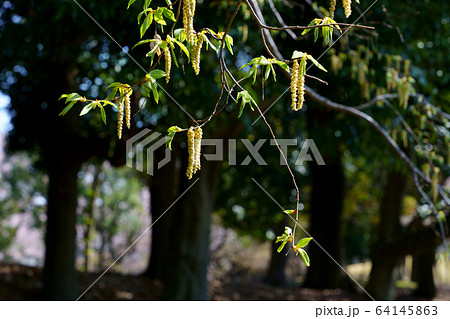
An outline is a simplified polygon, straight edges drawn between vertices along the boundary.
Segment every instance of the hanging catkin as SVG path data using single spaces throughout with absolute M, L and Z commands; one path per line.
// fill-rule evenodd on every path
M 202 130 L 201 127 L 196 127 L 194 130 L 195 135 L 194 144 L 194 151 L 193 174 L 195 174 L 201 167 L 200 159 L 201 153 Z
M 295 110 L 296 111 L 300 110 L 302 107 L 304 102 L 305 88 L 305 83 L 306 63 L 306 57 L 302 57 L 300 63 L 299 73 L 297 81 L 297 90 L 298 98 Z
M 351 2 L 353 1 L 349 0 L 342 0 L 343 4 L 344 12 L 347 19 L 351 14 L 352 10 L 351 12 Z
M 122 136 L 123 120 L 124 111 L 123 107 L 123 103 L 124 102 L 120 101 L 117 107 L 118 109 L 117 130 L 118 137 L 120 140 Z
M 166 83 L 168 83 L 170 79 L 171 65 L 171 53 L 169 48 L 169 44 L 167 44 L 167 46 L 164 50 L 165 65 L 165 69 L 166 77 L 165 76 Z
M 299 63 L 297 59 L 293 61 L 293 64 L 291 76 L 291 83 L 290 87 L 291 93 L 291 106 L 294 111 L 296 109 L 297 101 L 297 92 L 298 88 L 297 83 L 299 76 Z
M 196 42 L 194 46 L 193 47 L 191 55 L 192 59 L 192 64 L 195 74 L 198 75 L 200 71 L 200 58 L 201 50 L 204 39 L 204 37 L 202 33 L 198 33 L 196 37 Z
M 193 129 L 192 127 L 188 129 L 187 133 L 188 153 L 188 163 L 187 167 L 186 176 L 190 179 L 192 178 L 194 167 L 194 162 L 195 148 L 194 144 L 195 140 L 195 134 Z
M 130 97 L 131 93 L 127 93 L 124 98 L 125 110 L 125 120 L 127 128 L 130 129 L 131 125 L 131 104 Z
M 187 42 L 192 45 L 194 44 L 195 34 L 193 23 L 194 13 L 195 15 L 196 0 L 183 0 L 183 25 L 187 39 Z
M 334 14 L 336 5 L 336 0 L 330 0 L 330 8 L 329 10 L 330 14 L 330 18 L 332 19 L 334 18 Z

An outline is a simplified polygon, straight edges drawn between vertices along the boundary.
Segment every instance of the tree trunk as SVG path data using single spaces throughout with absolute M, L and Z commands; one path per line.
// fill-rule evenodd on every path
M 162 281 L 165 287 L 165 300 L 208 300 L 207 274 L 209 259 L 209 251 L 210 217 L 213 207 L 219 171 L 221 166 L 221 162 L 202 161 L 202 168 L 191 180 L 187 179 L 184 173 L 187 165 L 187 154 L 178 149 L 172 156 L 176 156 L 166 166 L 156 171 L 151 181 L 151 206 L 153 222 L 160 216 L 165 213 L 152 228 L 152 248 L 149 267 L 145 273 Z M 165 212 L 175 201 L 177 200 L 171 209 Z M 192 188 L 188 189 L 192 183 Z M 181 196 L 185 190 L 187 192 Z
M 77 281 L 75 269 L 75 251 L 76 247 L 75 240 L 76 231 L 75 230 L 77 199 L 77 175 L 80 168 L 80 164 L 65 146 L 62 142 L 59 147 L 65 149 L 56 152 L 50 161 L 49 170 L 49 178 L 48 201 L 47 222 L 45 242 L 46 249 L 45 254 L 44 277 L 44 298 L 48 300 L 75 300 L 77 296 Z
M 166 212 L 166 211 L 181 193 L 179 193 L 179 187 L 180 175 L 184 176 L 180 170 L 181 162 L 180 156 L 182 151 L 179 147 L 174 145 L 173 148 L 171 161 L 159 169 L 155 169 L 153 176 L 147 179 L 151 195 L 150 202 L 150 209 L 152 222 L 158 220 L 151 230 L 151 250 L 149 264 L 145 274 L 154 279 L 158 279 L 164 282 L 170 274 L 166 271 L 170 251 L 172 243 L 170 239 L 171 227 L 176 215 L 176 207 L 175 205 Z M 162 148 L 158 148 L 155 153 L 155 159 L 161 159 L 165 156 Z M 165 212 L 165 216 L 161 216 Z
M 412 281 L 414 281 L 419 285 L 415 291 L 415 295 L 424 298 L 431 299 L 436 296 L 436 288 L 434 283 L 433 272 L 433 268 L 435 261 L 435 251 L 432 250 L 413 256 Z
M 90 243 L 92 235 L 92 231 L 95 230 L 94 223 L 94 214 L 96 205 L 95 204 L 95 200 L 98 196 L 100 191 L 100 179 L 99 177 L 102 170 L 102 164 L 99 165 L 95 165 L 93 174 L 94 174 L 92 185 L 92 192 L 90 195 L 85 214 L 86 214 L 86 221 L 84 237 L 85 248 L 84 251 L 84 269 L 87 273 L 89 270 L 89 264 L 90 260 L 89 257 L 91 248 L 90 247 Z
M 271 285 L 278 286 L 282 286 L 286 284 L 286 280 L 285 269 L 287 261 L 285 254 L 286 248 L 278 254 L 277 250 L 279 243 L 275 244 L 275 241 L 272 240 L 271 257 L 268 270 L 265 278 L 265 282 Z M 284 228 L 287 223 L 287 218 L 285 217 L 282 222 L 277 224 L 274 228 L 275 234 L 281 234 L 284 232 Z
M 321 289 L 330 288 L 337 288 L 342 284 L 343 273 L 339 266 L 332 259 L 341 264 L 341 221 L 344 192 L 344 176 L 340 156 L 333 160 L 328 157 L 324 157 L 326 165 L 320 166 L 314 163 L 311 164 L 312 186 L 311 211 L 311 222 L 310 233 L 313 238 L 325 249 L 326 253 L 312 241 L 308 247 L 308 254 L 310 255 L 311 265 L 308 270 L 304 285 L 306 287 Z
M 400 238 L 401 234 L 400 216 L 402 212 L 403 202 L 403 198 L 407 185 L 407 176 L 399 172 L 392 171 L 388 173 L 386 184 L 380 209 L 380 221 L 377 234 L 378 234 L 372 255 L 372 267 L 369 280 L 366 289 L 373 298 L 377 300 L 391 300 L 394 298 L 395 286 L 394 270 L 403 254 L 386 254 L 385 247 L 396 241 Z

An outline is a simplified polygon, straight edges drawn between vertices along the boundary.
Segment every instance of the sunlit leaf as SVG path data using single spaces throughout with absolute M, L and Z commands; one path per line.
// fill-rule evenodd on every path
M 314 58 L 310 55 L 307 55 L 308 58 L 315 66 L 324 71 L 327 72 L 327 70 Z
M 279 253 L 282 251 L 285 246 L 287 242 L 288 241 L 283 241 L 278 248 L 277 251 Z
M 306 237 L 308 238 L 303 238 L 297 243 L 296 248 L 302 248 L 308 245 L 308 243 L 314 238 L 310 237 Z
M 310 260 L 308 255 L 306 251 L 300 248 L 301 249 L 297 250 L 297 253 L 299 253 L 305 264 L 305 265 L 309 267 L 310 265 Z
M 129 0 L 129 2 L 127 8 L 128 10 L 129 8 L 129 7 L 137 0 Z
M 59 115 L 62 116 L 64 116 L 73 106 L 77 101 L 73 101 L 71 102 L 63 109 Z
M 91 110 L 92 110 L 95 105 L 93 102 L 88 104 L 82 109 L 81 113 L 80 111 L 80 116 L 82 116 L 86 114 Z
M 154 41 L 154 39 L 144 39 L 146 40 L 142 40 L 135 44 L 132 48 L 133 49 L 137 46 L 147 43 L 152 42 L 150 41 Z
M 151 11 L 146 17 L 142 24 L 140 28 L 140 37 L 141 39 L 151 24 L 153 20 L 153 14 Z M 156 13 L 155 15 L 155 20 L 156 18 Z
M 159 8 L 155 11 L 154 16 L 155 22 L 162 25 L 167 25 L 166 21 L 164 19 L 163 13 L 165 8 Z
M 227 34 L 225 38 L 225 42 L 228 50 L 233 56 L 233 49 L 232 51 L 233 42 L 233 38 Z
M 162 7 L 162 12 L 164 16 L 171 20 L 175 22 L 176 20 L 173 12 L 169 9 L 164 7 L 163 9 Z
M 104 108 L 101 106 L 100 105 L 101 116 L 104 123 L 105 125 L 106 123 L 106 114 Z
M 306 54 L 306 53 L 299 51 L 295 50 L 292 55 L 292 59 L 298 59 L 303 58 Z

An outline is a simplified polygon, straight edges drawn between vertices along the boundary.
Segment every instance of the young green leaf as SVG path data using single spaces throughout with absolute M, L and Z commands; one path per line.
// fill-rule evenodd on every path
M 154 16 L 155 22 L 162 25 L 167 25 L 167 24 L 165 20 L 163 15 L 164 13 L 164 8 L 159 8 L 155 11 Z
M 277 251 L 279 253 L 282 251 L 285 246 L 287 242 L 288 241 L 283 241 L 278 248 Z
M 152 70 L 149 75 L 153 78 L 156 79 L 158 79 L 166 76 L 166 73 L 164 71 L 157 69 L 153 70 Z
M 176 133 L 182 131 L 182 129 L 177 126 L 173 126 L 168 129 L 169 136 L 166 136 L 166 147 L 169 147 L 170 150 L 172 150 L 171 148 L 171 144 L 173 140 Z
M 71 101 L 61 112 L 59 115 L 62 116 L 64 116 L 73 106 L 77 101 Z
M 296 210 L 284 210 L 283 212 L 290 215 L 294 214 Z
M 184 44 L 177 40 L 173 38 L 171 38 L 171 41 L 175 42 L 186 55 L 189 59 L 189 52 Z
M 104 123 L 106 126 L 106 114 L 103 106 L 100 106 L 101 116 Z
M 116 87 L 116 89 L 115 87 L 107 97 L 106 100 L 110 100 L 114 99 L 118 91 L 118 87 Z
M 299 51 L 295 50 L 292 55 L 292 59 L 298 59 L 303 58 L 306 54 L 306 53 Z
M 296 248 L 302 248 L 308 245 L 308 243 L 314 238 L 310 237 L 306 237 L 308 238 L 303 238 L 297 243 Z
M 127 8 L 128 10 L 129 8 L 129 7 L 137 0 L 129 0 L 129 2 Z
M 267 65 L 266 68 L 264 79 L 265 80 L 267 80 L 270 75 L 270 65 Z
M 150 88 L 153 94 L 155 102 L 158 103 L 159 101 L 159 93 L 157 87 L 156 81 L 152 82 L 150 82 Z
M 153 12 L 150 12 L 146 17 L 143 22 L 140 28 L 140 38 L 142 38 L 145 33 L 150 26 L 153 20 Z M 156 12 L 155 14 L 155 21 L 156 19 Z
M 233 38 L 229 35 L 227 34 L 225 38 L 226 45 L 229 52 L 233 55 L 233 49 L 232 51 L 233 42 Z
M 169 9 L 164 7 L 163 9 L 162 7 L 162 12 L 164 16 L 171 20 L 175 22 L 176 20 L 173 12 Z
M 113 88 L 117 88 L 123 85 L 121 84 L 123 83 L 117 82 L 115 82 L 111 84 L 106 88 L 108 89 Z
M 319 19 L 315 19 L 313 20 L 309 23 L 308 27 L 311 27 L 317 25 L 317 20 Z M 313 29 L 306 29 L 300 34 L 303 35 L 307 33 Z
M 270 68 L 273 76 L 274 81 L 276 82 L 276 76 L 273 66 L 273 64 L 270 64 Z
M 145 0 L 143 8 L 144 8 L 144 10 L 148 9 L 150 5 L 152 0 Z
M 240 100 L 238 99 L 241 99 L 241 105 L 238 117 L 239 118 L 242 114 L 244 110 L 246 104 L 250 104 L 250 108 L 253 110 L 254 110 L 252 104 L 256 105 L 256 103 L 247 91 L 244 90 L 244 91 L 239 92 L 237 95 L 236 102 Z
M 206 35 L 204 35 L 204 39 L 206 43 L 206 50 L 208 50 L 209 46 L 210 46 L 217 54 L 219 50 L 218 49 L 209 39 Z
M 61 95 L 61 98 L 60 96 L 59 100 L 63 98 L 66 98 L 66 103 L 71 101 L 83 99 L 82 98 L 78 93 L 72 93 L 70 94 L 65 94 Z
M 327 72 L 327 71 L 315 58 L 308 54 L 307 56 L 308 58 L 315 66 L 324 71 Z
M 285 62 L 277 60 L 274 59 L 273 62 L 274 63 L 281 67 L 282 68 L 287 72 L 289 72 L 289 67 Z
M 93 109 L 95 105 L 94 102 L 90 102 L 92 103 L 87 104 L 82 110 L 80 113 L 80 116 L 82 116 L 86 114 L 91 110 Z
M 171 54 L 171 58 L 174 62 L 176 67 L 178 68 L 179 67 L 178 64 L 175 52 L 174 51 L 174 47 L 173 43 L 171 43 L 170 48 Z
M 152 42 L 150 41 L 154 41 L 154 39 L 144 39 L 146 40 L 142 40 L 135 44 L 132 48 L 133 49 L 137 46 L 147 43 Z
M 300 248 L 300 249 L 297 250 L 297 253 L 301 254 L 300 255 L 303 260 L 303 261 L 308 268 L 310 265 L 310 260 L 308 255 L 306 251 Z

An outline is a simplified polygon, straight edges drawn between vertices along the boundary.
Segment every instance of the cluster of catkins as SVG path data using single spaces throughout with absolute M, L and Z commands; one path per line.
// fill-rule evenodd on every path
M 196 4 L 196 0 L 183 0 L 183 25 L 187 39 L 188 44 L 191 46 L 191 61 L 195 74 L 198 75 L 200 71 L 200 54 L 204 39 L 204 35 L 202 31 L 197 33 L 194 29 L 193 22 L 195 11 Z
M 344 11 L 346 18 L 348 18 L 351 14 L 351 0 L 342 0 Z M 330 13 L 330 17 L 332 18 L 334 17 L 334 13 L 336 6 L 336 0 L 330 0 L 330 7 L 329 11 Z
M 186 175 L 190 180 L 194 174 L 201 168 L 200 160 L 201 150 L 202 131 L 201 127 L 194 127 L 196 128 L 190 127 L 187 132 L 188 152 L 188 163 Z
M 119 102 L 117 106 L 118 110 L 117 129 L 118 138 L 121 139 L 122 135 L 123 122 L 124 112 L 125 114 L 125 122 L 128 129 L 130 129 L 131 125 L 131 104 L 130 97 L 132 93 L 132 89 L 128 87 L 128 91 L 124 94 L 123 99 L 119 100 Z
M 301 57 L 303 58 L 294 60 L 292 70 L 290 91 L 291 89 L 291 99 L 292 101 L 291 106 L 294 111 L 299 111 L 302 107 L 304 102 L 305 88 L 306 61 L 306 57 Z
M 193 21 L 195 13 L 196 4 L 196 0 L 183 0 L 183 24 L 184 28 L 187 38 L 187 42 L 191 44 L 192 45 L 194 44 L 195 36 L 195 31 L 193 25 Z

